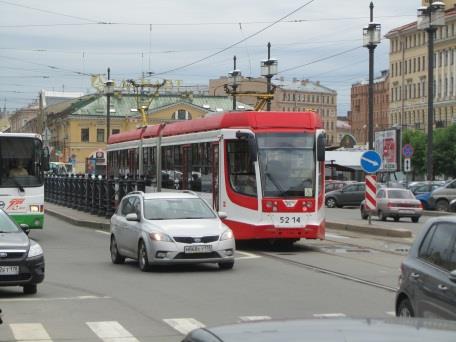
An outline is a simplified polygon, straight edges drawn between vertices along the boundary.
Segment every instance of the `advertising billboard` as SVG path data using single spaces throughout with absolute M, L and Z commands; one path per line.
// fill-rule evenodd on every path
M 396 171 L 400 171 L 400 131 L 395 129 L 388 130 L 375 132 L 375 137 L 374 146 L 375 150 L 379 153 L 382 158 L 382 164 L 381 171 L 388 171 L 392 172 Z

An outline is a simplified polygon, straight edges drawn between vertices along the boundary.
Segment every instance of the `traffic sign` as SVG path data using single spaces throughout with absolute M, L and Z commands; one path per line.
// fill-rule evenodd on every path
M 380 168 L 382 163 L 381 157 L 376 151 L 370 150 L 365 152 L 361 155 L 361 157 L 360 164 L 362 169 L 367 173 L 373 173 L 377 172 Z
M 402 149 L 402 153 L 405 158 L 411 158 L 413 156 L 414 150 L 411 144 L 405 144 Z
M 404 172 L 411 172 L 411 159 L 409 158 L 404 158 Z

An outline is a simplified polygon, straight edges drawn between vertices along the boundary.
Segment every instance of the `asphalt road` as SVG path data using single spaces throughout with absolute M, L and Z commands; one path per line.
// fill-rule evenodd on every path
M 47 215 L 45 230 L 33 232 L 29 235 L 44 246 L 46 262 L 46 278 L 35 296 L 24 296 L 20 288 L 0 288 L 0 305 L 4 314 L 4 325 L 0 327 L 0 341 L 29 340 L 52 341 L 180 341 L 185 332 L 197 326 L 211 326 L 258 319 L 311 318 L 347 316 L 352 317 L 388 317 L 394 309 L 394 289 L 402 256 L 350 245 L 352 239 L 341 236 L 333 236 L 338 241 L 302 242 L 290 251 L 265 251 L 260 247 L 245 244 L 232 271 L 219 271 L 216 266 L 208 265 L 160 268 L 148 273 L 141 273 L 133 260 L 123 265 L 112 265 L 109 256 L 109 235 L 104 232 L 76 227 Z

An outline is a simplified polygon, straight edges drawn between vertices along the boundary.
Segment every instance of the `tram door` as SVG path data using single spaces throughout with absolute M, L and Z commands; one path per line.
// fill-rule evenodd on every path
M 214 210 L 219 211 L 219 142 L 216 142 L 211 144 L 211 154 L 212 166 L 211 164 L 212 170 L 212 203 Z

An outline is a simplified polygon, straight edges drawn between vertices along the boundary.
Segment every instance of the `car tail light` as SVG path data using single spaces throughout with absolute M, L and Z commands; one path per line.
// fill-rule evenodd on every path
M 390 208 L 394 207 L 394 203 L 390 202 L 388 202 L 387 205 L 388 208 Z
M 419 208 L 424 209 L 423 204 L 420 202 L 417 206 L 417 208 Z

